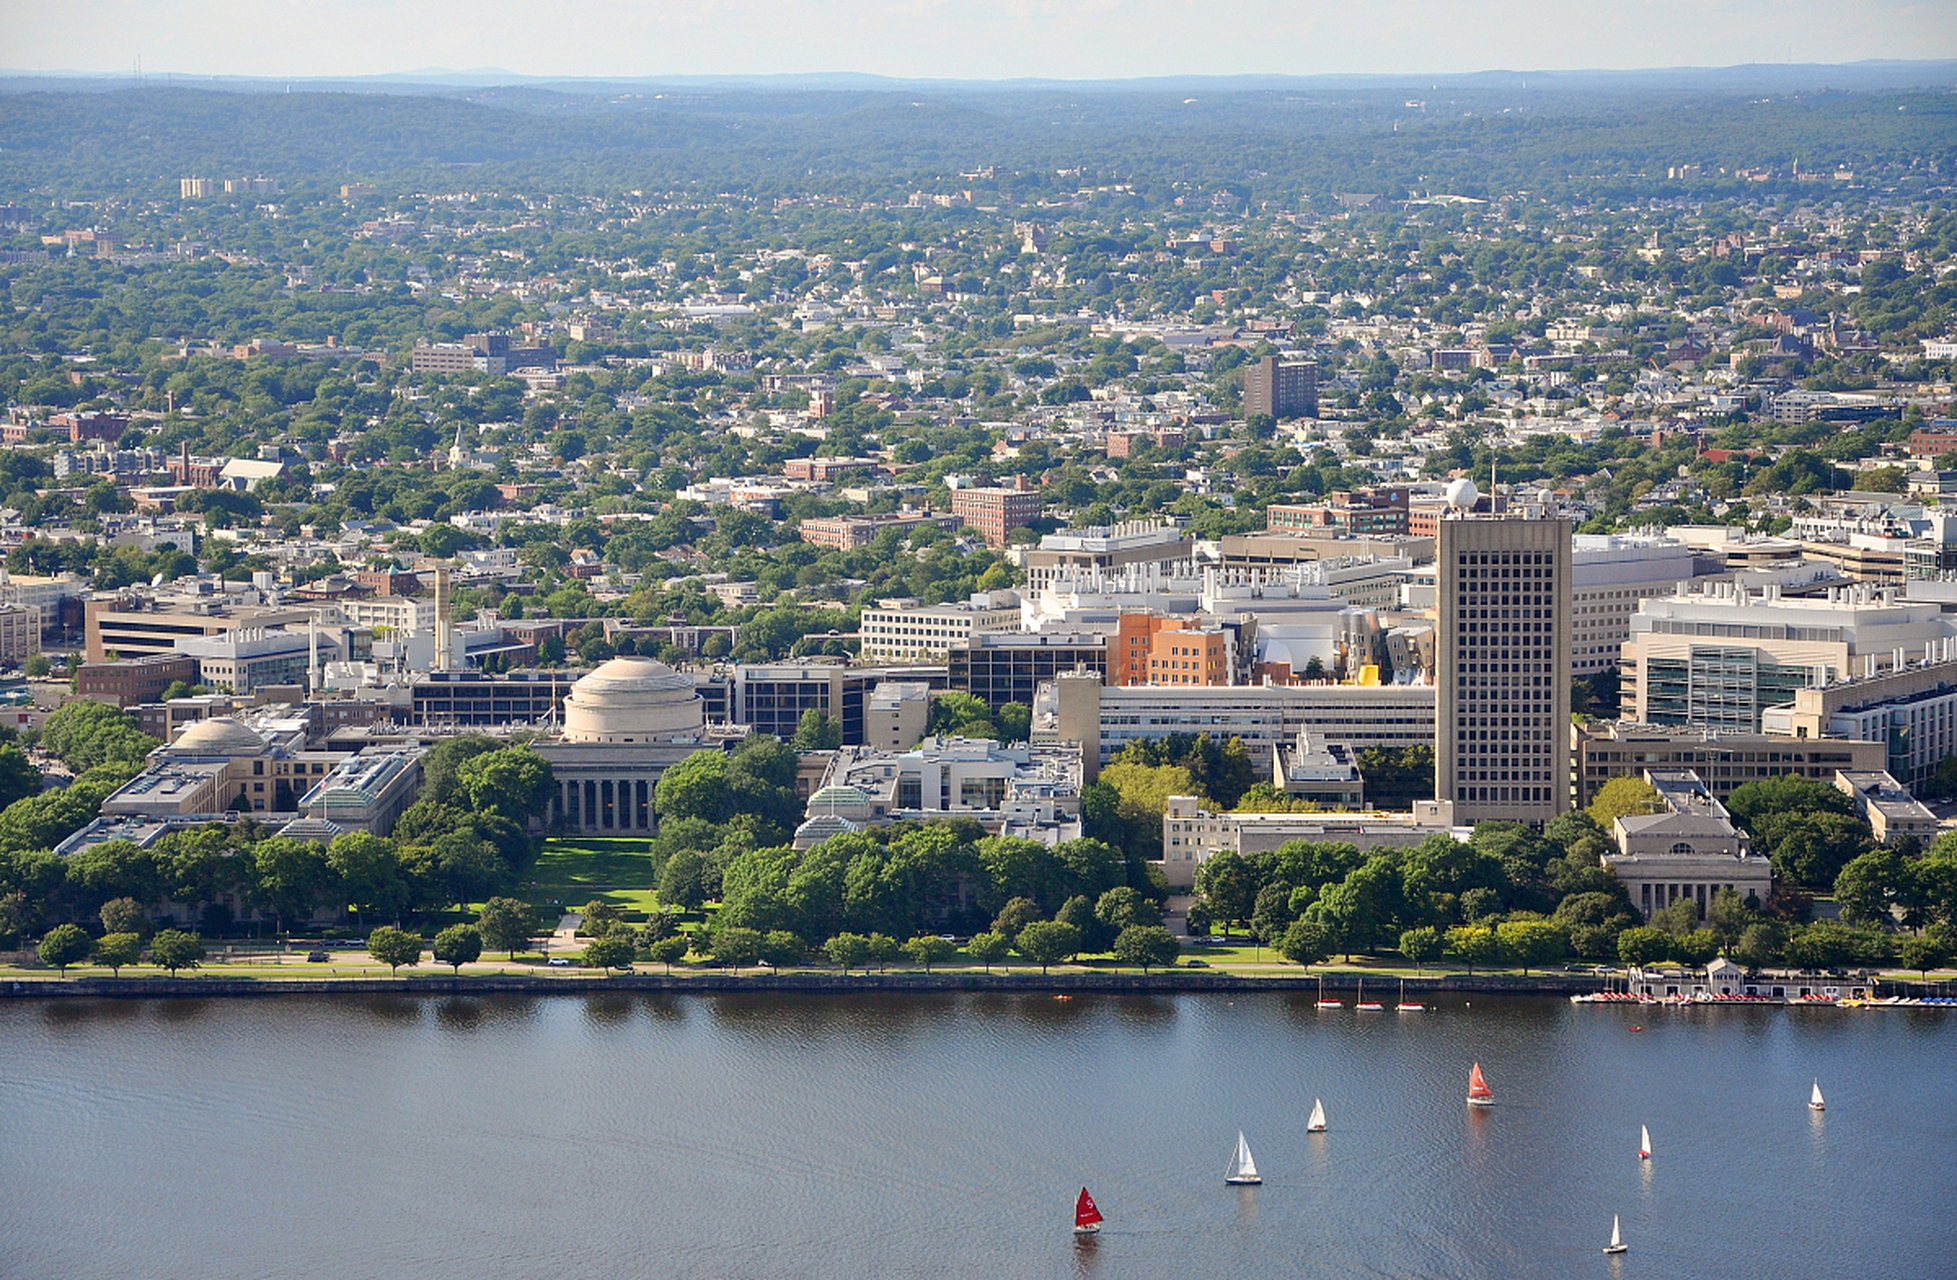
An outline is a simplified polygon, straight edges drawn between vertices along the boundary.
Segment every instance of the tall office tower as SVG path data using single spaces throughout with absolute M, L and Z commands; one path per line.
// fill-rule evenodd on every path
M 1570 692 L 1572 527 L 1566 519 L 1525 519 L 1473 514 L 1473 484 L 1458 482 L 1449 489 L 1450 509 L 1439 523 L 1438 559 L 1439 639 L 1436 738 L 1437 798 L 1454 801 L 1457 823 L 1505 820 L 1542 825 L 1570 808 Z

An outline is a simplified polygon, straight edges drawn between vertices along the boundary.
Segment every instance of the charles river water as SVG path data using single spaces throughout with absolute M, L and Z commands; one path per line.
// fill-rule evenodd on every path
M 877 1277 L 1232 1277 L 1924 1278 L 1957 1277 L 1957 1010 L 1578 1008 L 1556 998 L 1435 997 L 1426 1013 L 1319 1011 L 1310 994 L 1135 996 L 967 995 L 791 996 L 762 993 L 718 996 L 344 997 L 23 1002 L 0 1005 L 0 1274 L 9 1277 Z M 1225 1187 L 1222 1175 L 1241 1127 L 1267 1182 L 1254 1190 Z M 1072 1235 L 1070 1206 L 1085 1183 L 1108 1219 L 1097 1240 Z M 1490 1112 L 1464 1106 L 1468 1071 L 1479 1059 L 1500 1101 Z M 1621 1217 L 1629 1254 L 1603 1257 L 1613 1214 Z M 1314 1097 L 1325 1100 L 1330 1132 L 1304 1132 Z M 1829 1106 L 1817 1116 L 1805 1104 L 1817 1076 Z M 1654 1159 L 1637 1159 L 1639 1125 L 1650 1126 Z

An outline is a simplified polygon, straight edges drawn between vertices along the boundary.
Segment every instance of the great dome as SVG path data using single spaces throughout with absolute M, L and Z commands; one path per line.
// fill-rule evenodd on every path
M 265 752 L 266 742 L 255 731 L 235 719 L 225 718 L 204 719 L 188 728 L 170 745 L 173 752 L 198 755 L 255 756 Z
M 634 656 L 614 658 L 602 664 L 574 684 L 564 704 L 564 740 L 571 742 L 602 743 L 641 743 L 692 739 L 704 731 L 704 709 L 691 677 L 652 659 Z

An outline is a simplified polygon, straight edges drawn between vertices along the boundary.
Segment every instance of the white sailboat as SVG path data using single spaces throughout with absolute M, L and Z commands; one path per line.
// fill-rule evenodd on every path
M 1377 1001 L 1369 1001 L 1365 999 L 1363 988 L 1363 975 L 1358 979 L 1358 993 L 1355 1008 L 1361 1011 L 1383 1011 L 1383 1005 Z
M 1330 1008 L 1341 1008 L 1342 1004 L 1335 1000 L 1327 1000 L 1324 995 L 1322 974 L 1317 977 L 1319 993 L 1318 991 L 1317 1007 L 1321 1009 Z
M 1820 1112 L 1825 1110 L 1825 1103 L 1822 1093 L 1818 1087 L 1818 1077 L 1814 1082 L 1808 1106 L 1813 1111 Z
M 1425 1011 L 1425 1004 L 1418 1002 L 1409 1002 L 1405 999 L 1404 978 L 1400 978 L 1399 998 L 1396 1006 L 1399 1011 L 1405 1012 Z
M 1320 1133 L 1325 1132 L 1327 1127 L 1325 1114 L 1321 1100 L 1315 1098 L 1314 1106 L 1308 1120 L 1307 1133 Z
M 1619 1219 L 1618 1215 L 1614 1214 L 1610 1245 L 1604 1246 L 1603 1253 L 1613 1255 L 1628 1252 L 1628 1246 L 1622 1240 Z
M 1639 1151 L 1639 1159 L 1648 1161 L 1651 1157 L 1651 1145 L 1648 1127 L 1641 1125 L 1641 1135 Z
M 1261 1185 L 1262 1179 L 1258 1173 L 1244 1134 L 1240 1130 L 1235 1152 L 1226 1173 L 1226 1185 Z

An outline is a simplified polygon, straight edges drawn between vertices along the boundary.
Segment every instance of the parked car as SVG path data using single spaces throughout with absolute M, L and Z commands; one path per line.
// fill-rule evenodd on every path
M 1194 968 L 1205 968 L 1210 967 L 1207 961 L 1201 959 L 1193 958 L 1184 962 L 1185 967 Z
M 568 958 L 560 956 L 549 957 L 547 961 L 548 967 L 571 967 L 572 962 Z
M 316 949 L 308 953 L 306 958 L 309 963 L 325 963 L 329 961 L 330 957 L 328 951 Z

